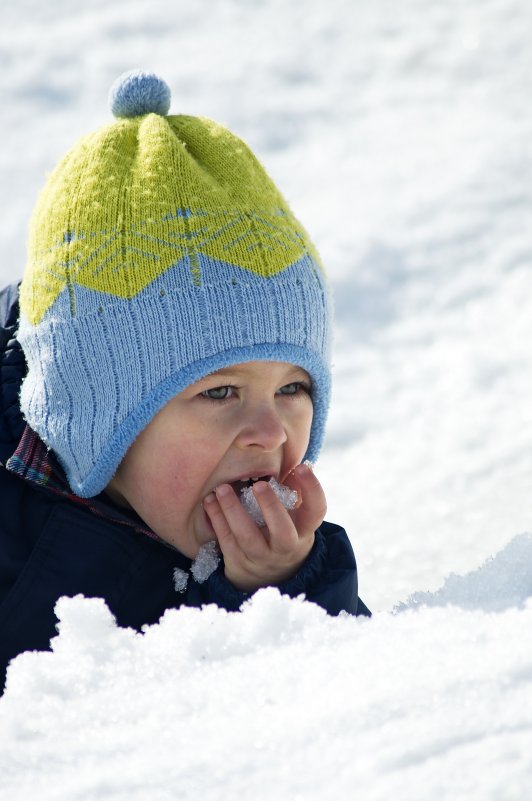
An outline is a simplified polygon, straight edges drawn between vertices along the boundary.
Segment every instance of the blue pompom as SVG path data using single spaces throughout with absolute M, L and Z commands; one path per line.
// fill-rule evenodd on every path
M 131 118 L 150 113 L 165 115 L 169 110 L 171 98 L 171 90 L 164 80 L 152 73 L 147 73 L 141 70 L 133 70 L 122 75 L 113 83 L 109 95 L 109 101 L 113 115 L 118 118 Z

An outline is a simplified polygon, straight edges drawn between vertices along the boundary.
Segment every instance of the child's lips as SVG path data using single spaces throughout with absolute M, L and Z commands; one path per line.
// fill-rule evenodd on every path
M 255 478 L 243 479 L 239 479 L 235 481 L 229 482 L 232 487 L 237 495 L 244 489 L 251 486 L 258 481 L 264 481 L 268 482 L 272 478 L 272 474 L 264 474 L 259 477 Z
M 260 480 L 268 482 L 272 478 L 278 481 L 279 470 L 275 469 L 270 470 L 266 468 L 266 469 L 244 472 L 238 476 L 225 479 L 216 486 L 223 484 L 229 484 L 233 489 L 237 495 L 245 488 L 250 486 Z M 215 492 L 216 487 L 211 491 Z

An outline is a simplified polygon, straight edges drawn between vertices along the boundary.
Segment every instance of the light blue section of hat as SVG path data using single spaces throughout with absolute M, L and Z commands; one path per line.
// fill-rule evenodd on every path
M 199 252 L 195 265 L 202 277 L 202 285 L 195 284 L 193 266 L 188 256 L 179 260 L 132 298 L 119 298 L 75 284 L 65 288 L 37 327 L 20 318 L 18 337 L 28 362 L 28 374 L 21 390 L 21 405 L 28 423 L 54 451 L 63 466 L 72 490 L 81 497 L 91 497 L 104 490 L 132 442 L 171 398 L 201 378 L 224 367 L 250 361 L 281 362 L 301 366 L 311 377 L 313 413 L 306 459 L 316 461 L 323 439 L 330 395 L 330 338 L 328 294 L 321 268 L 307 255 L 276 275 L 266 279 L 237 266 L 211 259 Z M 43 359 L 43 354 L 54 354 L 53 359 Z M 76 312 L 72 317 L 72 297 Z
M 151 113 L 166 115 L 170 107 L 171 97 L 171 90 L 165 81 L 157 75 L 140 70 L 133 70 L 123 74 L 117 78 L 110 89 L 109 102 L 113 115 L 117 118 L 131 118 Z

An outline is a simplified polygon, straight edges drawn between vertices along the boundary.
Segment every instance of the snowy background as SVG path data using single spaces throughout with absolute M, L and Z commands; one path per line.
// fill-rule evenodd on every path
M 173 113 L 203 114 L 226 124 L 250 143 L 307 227 L 323 256 L 336 297 L 335 387 L 326 447 L 316 469 L 327 490 L 330 519 L 347 527 L 358 557 L 361 597 L 377 613 L 371 621 L 327 619 L 318 609 L 263 591 L 242 614 L 189 610 L 172 613 L 143 636 L 116 628 L 100 603 L 79 599 L 60 603 L 61 632 L 53 654 L 22 656 L 14 662 L 0 710 L 0 799 L 85 799 L 217 799 L 233 797 L 319 801 L 358 796 L 368 799 L 527 801 L 532 785 L 532 603 L 532 499 L 532 4 L 527 0 L 327 0 L 220 0 L 43 2 L 0 0 L 0 275 L 3 284 L 22 276 L 27 221 L 45 175 L 78 136 L 110 120 L 106 99 L 110 83 L 125 69 L 141 67 L 159 72 L 173 88 Z

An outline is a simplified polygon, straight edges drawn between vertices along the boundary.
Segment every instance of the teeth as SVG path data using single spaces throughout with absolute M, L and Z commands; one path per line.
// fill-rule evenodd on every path
M 236 484 L 247 484 L 250 486 L 255 483 L 262 480 L 268 481 L 273 477 L 269 474 L 264 474 L 257 477 L 244 477 L 237 479 L 229 483 Z

